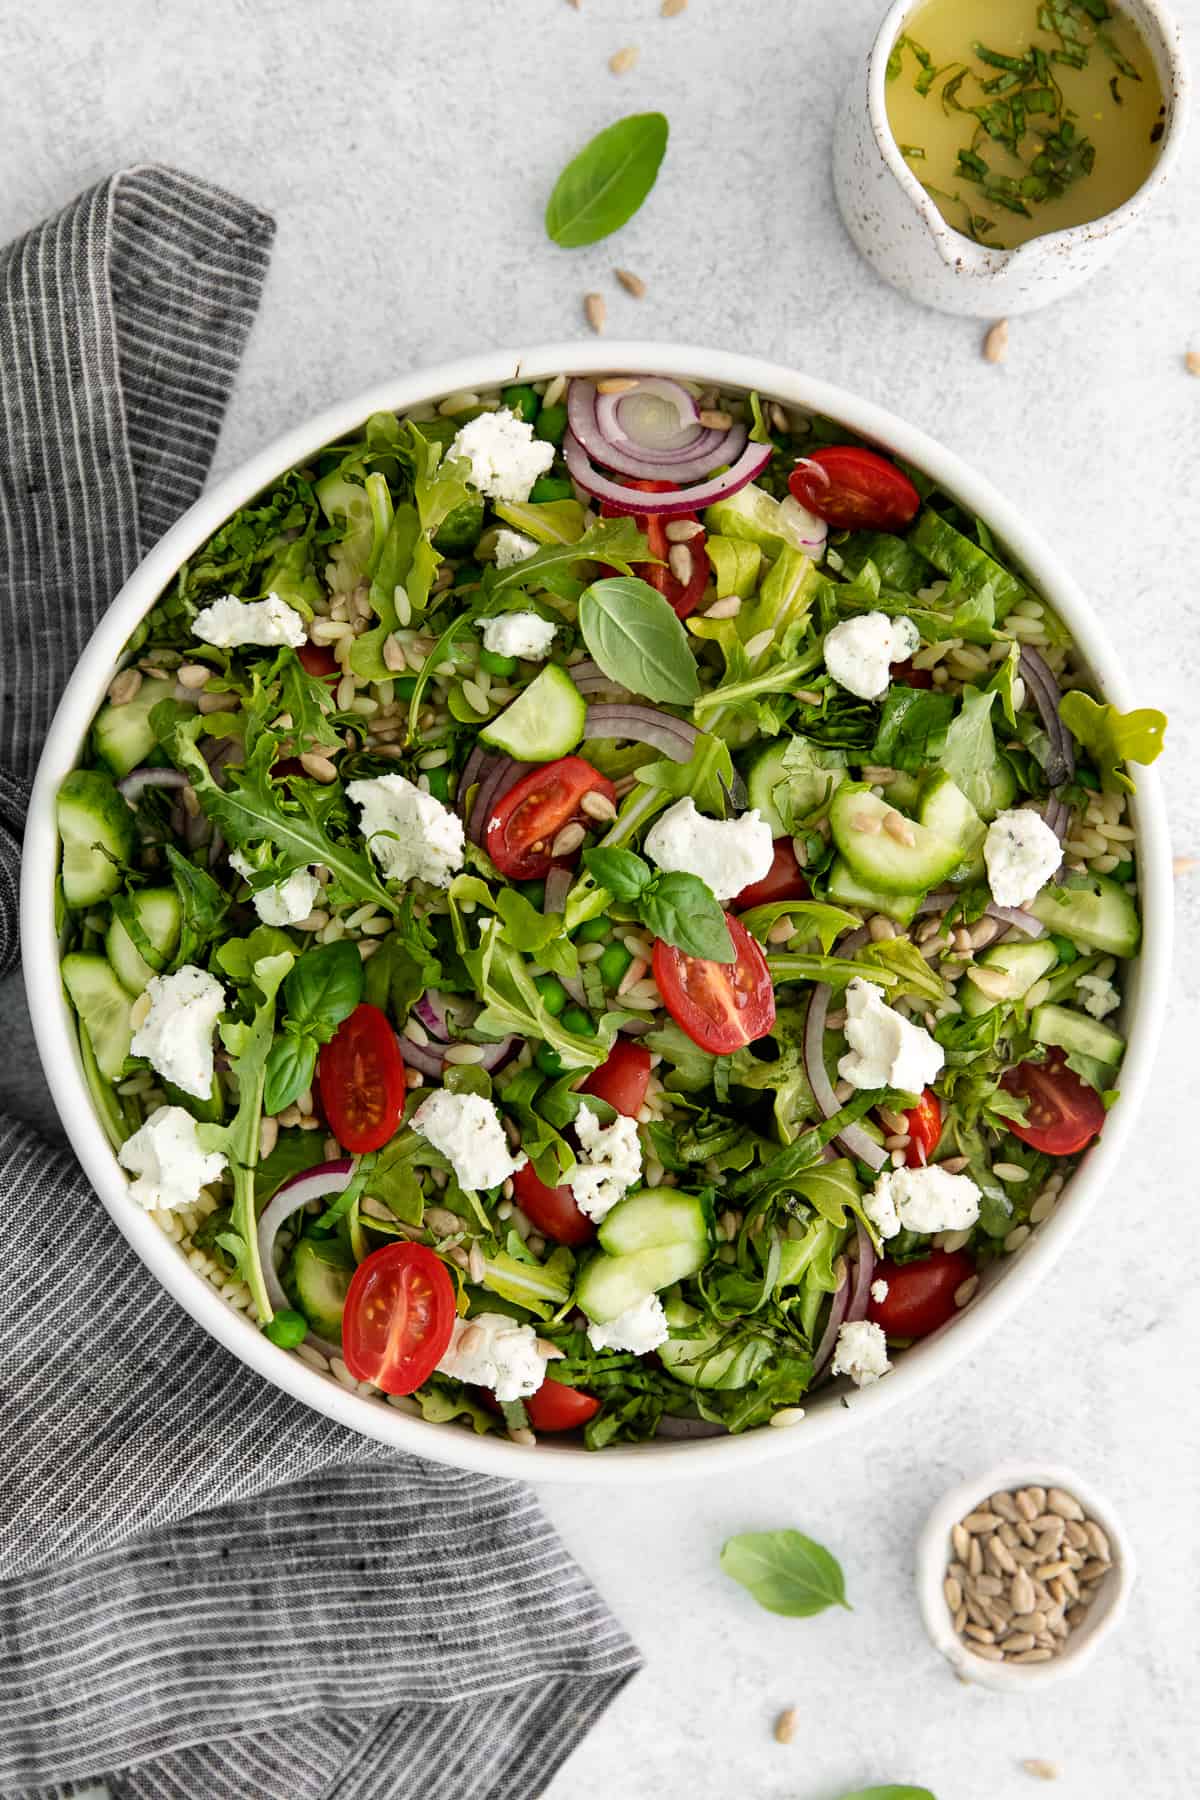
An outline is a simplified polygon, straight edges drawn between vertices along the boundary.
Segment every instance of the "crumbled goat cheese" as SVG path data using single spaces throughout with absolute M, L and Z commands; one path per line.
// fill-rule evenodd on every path
M 556 631 L 555 625 L 531 611 L 501 613 L 482 622 L 482 636 L 485 649 L 494 655 L 519 658 L 528 661 L 541 661 L 547 656 Z
M 230 595 L 220 598 L 198 612 L 192 627 L 193 635 L 215 647 L 228 648 L 247 645 L 268 647 L 283 645 L 298 648 L 305 643 L 307 633 L 304 619 L 296 610 L 273 593 L 262 601 L 244 602 Z
M 920 644 L 919 630 L 911 620 L 903 616 L 893 618 L 881 612 L 870 612 L 841 622 L 827 633 L 824 640 L 824 659 L 828 673 L 842 688 L 858 697 L 869 700 L 881 697 L 890 686 L 890 666 L 911 656 Z
M 872 1282 L 870 1289 L 871 1298 L 877 1304 L 882 1304 L 886 1299 L 889 1292 L 889 1283 L 884 1279 L 880 1278 Z
M 997 905 L 1018 907 L 1035 896 L 1061 865 L 1064 853 L 1060 841 L 1039 813 L 1030 808 L 1019 808 L 1001 813 L 989 826 L 984 843 L 984 854 L 990 890 Z
M 469 1384 L 490 1388 L 502 1404 L 530 1397 L 542 1386 L 547 1367 L 537 1348 L 535 1328 L 498 1313 L 482 1313 L 472 1318 L 456 1318 L 449 1346 L 437 1366 L 439 1372 Z
M 839 1075 L 859 1089 L 892 1087 L 906 1093 L 918 1094 L 935 1079 L 944 1064 L 944 1052 L 925 1028 L 918 1026 L 885 1003 L 881 987 L 857 977 L 847 985 L 845 1034 L 851 1050 L 838 1061 Z
M 138 1130 L 122 1144 L 117 1157 L 122 1166 L 136 1177 L 130 1184 L 130 1195 L 142 1208 L 169 1211 L 195 1204 L 204 1186 L 217 1179 L 226 1166 L 226 1157 L 219 1152 L 205 1153 L 198 1142 L 198 1124 L 186 1110 L 177 1106 L 159 1106 Z
M 515 1160 L 511 1155 L 501 1119 L 494 1103 L 480 1095 L 468 1093 L 455 1094 L 443 1089 L 434 1092 L 420 1105 L 412 1119 L 411 1126 L 450 1161 L 460 1186 L 474 1190 L 495 1188 L 524 1166 L 528 1159 L 522 1151 Z
M 662 1303 L 657 1294 L 652 1294 L 604 1324 L 593 1323 L 588 1326 L 587 1334 L 590 1345 L 597 1351 L 609 1350 L 648 1354 L 668 1339 L 670 1334 Z
M 555 446 L 535 437 L 533 426 L 508 409 L 502 408 L 494 412 L 482 413 L 461 428 L 450 446 L 449 457 L 465 457 L 471 464 L 471 480 L 479 491 L 492 499 L 520 503 L 527 502 L 534 482 L 552 466 Z
M 927 1235 L 942 1231 L 966 1230 L 977 1222 L 980 1208 L 980 1189 L 970 1176 L 950 1173 L 936 1164 L 923 1167 L 891 1169 L 880 1173 L 873 1189 L 864 1199 L 864 1210 L 882 1239 L 892 1238 L 902 1229 Z
M 1076 985 L 1081 991 L 1082 1003 L 1086 1012 L 1096 1019 L 1101 1020 L 1120 1007 L 1121 1001 L 1119 992 L 1108 978 L 1094 974 L 1086 974 L 1079 977 Z
M 848 1374 L 858 1388 L 873 1384 L 892 1368 L 887 1354 L 885 1333 L 879 1325 L 869 1320 L 846 1322 L 839 1329 L 831 1370 L 831 1375 Z
M 279 882 L 252 892 L 251 898 L 259 919 L 268 926 L 286 927 L 306 918 L 313 909 L 321 892 L 320 882 L 307 869 L 299 869 Z M 249 858 L 235 849 L 229 856 L 230 866 L 248 882 L 258 872 Z
M 525 560 L 539 549 L 537 541 L 521 533 L 505 528 L 499 528 L 495 534 L 494 555 L 496 566 L 501 569 L 507 568 Z
M 131 1045 L 132 1055 L 146 1058 L 158 1072 L 178 1088 L 203 1100 L 211 1097 L 214 1065 L 213 1028 L 224 1008 L 225 996 L 220 982 L 196 965 L 186 964 L 173 974 L 151 977 L 146 990 L 150 1003 L 147 1015 L 134 1034 Z
M 398 773 L 348 782 L 345 793 L 360 809 L 360 829 L 386 878 L 402 882 L 419 879 L 439 887 L 448 887 L 452 876 L 463 865 L 465 840 L 464 828 L 456 813 Z
M 690 795 L 673 804 L 652 826 L 644 841 L 645 854 L 663 871 L 686 871 L 704 880 L 719 901 L 731 899 L 748 886 L 763 879 L 771 868 L 774 852 L 771 828 L 755 809 L 728 820 L 710 819 L 698 811 Z
M 609 1126 L 602 1125 L 597 1113 L 585 1103 L 578 1110 L 574 1123 L 583 1155 L 567 1179 L 579 1209 L 598 1223 L 641 1176 L 642 1156 L 636 1120 L 620 1114 Z

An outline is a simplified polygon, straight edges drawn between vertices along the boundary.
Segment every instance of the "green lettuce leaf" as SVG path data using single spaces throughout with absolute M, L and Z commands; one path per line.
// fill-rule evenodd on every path
M 1135 785 L 1122 765 L 1130 761 L 1148 765 L 1162 753 L 1167 716 L 1157 709 L 1138 709 L 1124 714 L 1110 704 L 1098 703 L 1080 690 L 1072 690 L 1063 696 L 1059 709 L 1061 720 L 1094 761 L 1104 788 L 1109 791 L 1136 792 Z

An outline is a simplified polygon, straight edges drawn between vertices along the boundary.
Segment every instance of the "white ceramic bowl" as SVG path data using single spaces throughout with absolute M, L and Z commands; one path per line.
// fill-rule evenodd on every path
M 662 373 L 763 392 L 791 406 L 823 413 L 922 468 L 967 509 L 981 517 L 1064 618 L 1107 696 L 1123 707 L 1131 705 L 1121 666 L 1084 597 L 1047 543 L 993 487 L 950 451 L 892 414 L 823 381 L 753 357 L 648 343 L 556 344 L 523 352 L 493 351 L 414 374 L 398 375 L 292 428 L 205 494 L 147 555 L 109 609 L 76 667 L 50 730 L 35 782 L 25 842 L 22 882 L 22 945 L 26 984 L 41 1058 L 65 1131 L 102 1201 L 138 1255 L 182 1306 L 235 1355 L 296 1398 L 368 1436 L 445 1463 L 506 1477 L 620 1483 L 736 1472 L 870 1422 L 979 1346 L 1051 1267 L 1097 1200 L 1116 1165 L 1150 1074 L 1170 962 L 1172 882 L 1165 814 L 1154 770 L 1139 773 L 1136 823 L 1146 943 L 1127 994 L 1128 1045 L 1119 1106 L 1055 1211 L 1018 1252 L 991 1269 L 975 1300 L 945 1329 L 901 1356 L 887 1379 L 861 1391 L 836 1384 L 813 1398 L 803 1422 L 788 1430 L 762 1429 L 746 1436 L 614 1447 L 594 1456 L 577 1444 L 544 1439 L 531 1451 L 497 1434 L 478 1437 L 454 1424 L 434 1425 L 344 1388 L 268 1341 L 251 1322 L 228 1307 L 144 1212 L 130 1202 L 124 1176 L 94 1114 L 80 1068 L 76 1038 L 59 977 L 52 899 L 58 849 L 54 818 L 55 790 L 77 758 L 125 642 L 181 565 L 225 519 L 288 468 L 347 435 L 372 411 L 404 409 L 457 390 L 478 391 L 564 373 Z
M 1130 1542 L 1110 1505 L 1074 1471 L 1033 1458 L 1026 1461 L 1011 1460 L 985 1471 L 948 1492 L 931 1511 L 918 1543 L 916 1577 L 918 1601 L 924 1625 L 933 1644 L 964 1680 L 1000 1690 L 1040 1689 L 1082 1672 L 1104 1641 L 1117 1627 L 1125 1611 L 1136 1577 L 1136 1562 Z M 993 1494 L 1033 1485 L 1056 1487 L 1077 1497 L 1085 1512 L 1107 1534 L 1112 1554 L 1112 1571 L 1102 1580 L 1083 1624 L 1069 1634 L 1060 1653 L 1050 1661 L 1041 1663 L 992 1662 L 972 1654 L 968 1645 L 955 1633 L 942 1588 L 950 1553 L 950 1528 Z

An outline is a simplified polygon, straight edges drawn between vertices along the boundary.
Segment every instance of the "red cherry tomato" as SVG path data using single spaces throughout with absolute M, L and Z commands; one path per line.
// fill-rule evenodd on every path
M 870 449 L 839 445 L 827 447 L 800 461 L 789 477 L 790 492 L 803 506 L 838 529 L 896 530 L 909 525 L 919 509 L 921 499 L 912 483 L 894 463 Z
M 530 1424 L 536 1432 L 552 1433 L 572 1430 L 583 1426 L 599 1411 L 601 1402 L 591 1395 L 546 1377 L 539 1389 L 524 1401 Z
M 541 880 L 557 862 L 563 866 L 574 858 L 553 858 L 550 846 L 564 826 L 582 817 L 580 803 L 587 793 L 599 793 L 616 805 L 614 785 L 581 757 L 568 756 L 536 768 L 515 783 L 496 804 L 486 824 L 485 849 L 502 875 L 513 880 Z
M 922 1338 L 937 1329 L 956 1313 L 955 1294 L 959 1287 L 975 1273 L 975 1260 L 964 1250 L 951 1252 L 936 1250 L 921 1261 L 898 1265 L 884 1259 L 875 1266 L 874 1279 L 887 1281 L 888 1291 L 883 1301 L 870 1300 L 867 1316 L 891 1337 Z
M 430 1248 L 409 1242 L 389 1244 L 370 1254 L 357 1269 L 348 1289 L 342 1323 L 343 1357 L 355 1380 L 368 1380 L 389 1394 L 410 1394 L 422 1385 L 441 1359 L 451 1339 L 456 1312 L 454 1286 L 443 1264 Z
M 540 1233 L 556 1242 L 576 1246 L 590 1242 L 595 1237 L 596 1225 L 579 1209 L 569 1184 L 552 1188 L 543 1183 L 536 1174 L 531 1163 L 527 1163 L 513 1175 L 514 1194 L 521 1208 Z
M 309 675 L 321 679 L 340 678 L 341 670 L 331 647 L 307 642 L 297 648 L 296 653 L 301 664 Z
M 644 1047 L 619 1038 L 614 1044 L 605 1062 L 592 1072 L 579 1091 L 608 1102 L 619 1113 L 635 1119 L 645 1101 L 651 1066 L 650 1052 Z
M 1076 1154 L 1101 1132 L 1106 1114 L 1099 1093 L 1067 1067 L 1065 1054 L 1060 1047 L 1053 1047 L 1042 1063 L 1024 1062 L 1006 1072 L 1000 1084 L 1008 1092 L 1029 1100 L 1025 1121 L 1008 1121 L 1008 1130 L 1038 1151 L 1057 1157 Z
M 779 901 L 808 899 L 811 890 L 797 859 L 792 838 L 784 836 L 774 839 L 774 854 L 770 869 L 760 881 L 750 884 L 737 895 L 732 904 L 742 910 Z
M 655 564 L 635 565 L 644 580 L 661 593 L 681 619 L 688 617 L 701 602 L 711 571 L 706 549 L 706 535 L 702 528 L 685 543 L 691 560 L 691 574 L 686 582 L 680 580 L 669 567 L 669 553 L 673 547 L 666 537 L 666 521 L 657 515 L 637 513 L 634 506 L 623 507 L 614 501 L 606 501 L 602 508 L 602 516 L 611 517 L 631 513 L 647 540 L 650 553 L 659 560 Z M 672 484 L 664 481 L 632 480 L 626 483 L 632 490 L 651 493 L 670 491 Z M 698 516 L 693 512 L 674 515 L 672 523 L 699 524 Z
M 891 665 L 891 680 L 915 689 L 931 689 L 934 685 L 932 671 L 924 668 L 915 668 L 910 659 Z
M 905 1154 L 908 1167 L 921 1167 L 927 1164 L 936 1148 L 940 1136 L 942 1123 L 940 1102 L 932 1089 L 926 1087 L 917 1106 L 906 1114 L 906 1129 L 911 1141 Z
M 762 950 L 735 916 L 725 914 L 735 953 L 735 962 L 726 964 L 694 958 L 656 938 L 652 961 L 653 975 L 669 1013 L 694 1042 L 712 1054 L 727 1054 L 768 1033 L 776 1021 L 772 982 Z
M 382 1010 L 364 1001 L 341 1025 L 332 1039 L 320 1048 L 318 1070 L 322 1106 L 333 1134 L 344 1148 L 357 1153 L 378 1149 L 391 1139 L 398 1127 L 405 1103 L 405 1070 L 394 1032 Z

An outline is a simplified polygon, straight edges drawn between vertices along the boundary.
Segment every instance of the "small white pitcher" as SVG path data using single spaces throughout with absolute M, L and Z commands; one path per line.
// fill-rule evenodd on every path
M 834 184 L 843 222 L 860 252 L 884 279 L 914 300 L 943 311 L 982 317 L 1004 317 L 1035 310 L 1073 290 L 1106 262 L 1160 196 L 1180 157 L 1189 83 L 1178 26 L 1158 0 L 1122 0 L 1123 7 L 1153 54 L 1167 109 L 1160 155 L 1149 177 L 1125 204 L 1092 222 L 1037 237 L 1010 251 L 981 245 L 949 226 L 903 158 L 892 135 L 885 103 L 886 68 L 890 52 L 917 0 L 895 0 L 885 17 L 863 67 L 856 70 L 839 113 L 834 142 Z

